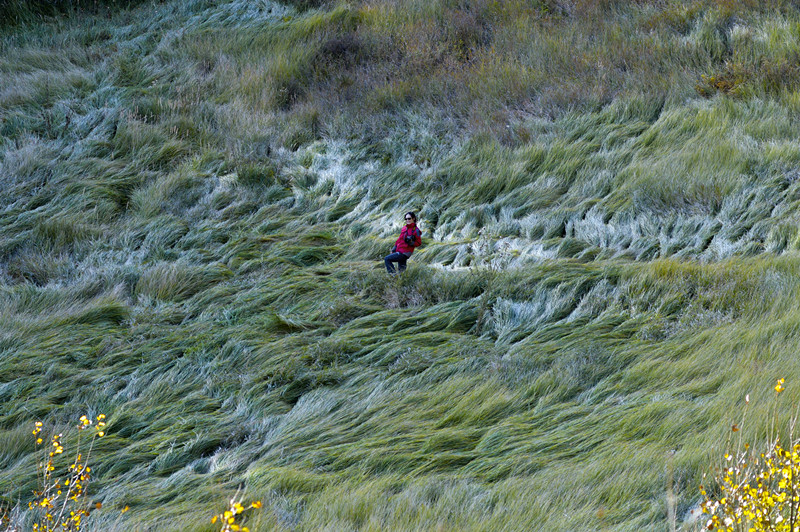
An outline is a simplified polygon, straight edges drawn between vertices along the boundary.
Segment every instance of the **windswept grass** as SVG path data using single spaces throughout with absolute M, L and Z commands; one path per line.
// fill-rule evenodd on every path
M 701 499 L 696 487 L 731 425 L 731 412 L 751 393 L 753 420 L 768 415 L 758 392 L 784 376 L 788 403 L 800 398 L 798 389 L 798 148 L 796 47 L 800 14 L 790 2 L 604 2 L 265 2 L 188 0 L 154 4 L 80 3 L 78 14 L 63 13 L 58 4 L 12 4 L 15 27 L 5 26 L 0 41 L 0 482 L 2 504 L 23 507 L 30 496 L 33 449 L 19 428 L 39 420 L 57 428 L 85 412 L 108 414 L 108 433 L 94 449 L 92 496 L 113 511 L 93 513 L 96 530 L 215 530 L 208 520 L 236 493 L 265 505 L 249 522 L 250 530 L 661 530 L 672 518 L 691 531 L 689 512 Z M 407 210 L 419 212 L 424 242 L 401 277 L 387 277 L 381 268 Z M 675 492 L 674 508 L 667 510 L 667 485 Z

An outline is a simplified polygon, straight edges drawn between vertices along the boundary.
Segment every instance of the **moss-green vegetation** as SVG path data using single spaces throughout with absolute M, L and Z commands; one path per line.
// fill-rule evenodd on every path
M 788 397 L 799 400 L 800 186 L 799 10 L 790 2 L 443 1 L 287 2 L 178 0 L 160 3 L 77 3 L 65 11 L 31 2 L 0 35 L 0 490 L 5 505 L 24 504 L 36 482 L 28 428 L 36 419 L 58 429 L 84 414 L 108 416 L 108 433 L 95 447 L 93 495 L 105 508 L 91 516 L 97 530 L 205 530 L 240 486 L 248 499 L 265 502 L 249 523 L 251 530 L 664 530 L 668 524 L 667 485 L 675 489 L 678 526 L 700 499 L 698 486 L 746 393 L 751 393 L 754 420 L 768 408 L 757 396 L 785 376 Z M 401 277 L 385 276 L 380 259 L 388 252 L 407 210 L 419 212 L 424 242 Z

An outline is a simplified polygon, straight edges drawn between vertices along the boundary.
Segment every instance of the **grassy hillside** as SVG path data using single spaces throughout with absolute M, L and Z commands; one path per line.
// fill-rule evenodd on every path
M 793 3 L 723 0 L 353 1 L 184 0 L 138 3 L 81 2 L 53 12 L 8 3 L 16 18 L 0 32 L 0 495 L 18 515 L 36 486 L 33 422 L 61 432 L 83 414 L 108 416 L 108 433 L 94 448 L 92 495 L 104 508 L 91 516 L 91 530 L 218 530 L 209 520 L 241 486 L 244 496 L 265 502 L 248 525 L 253 530 L 664 530 L 668 525 L 667 485 L 675 489 L 677 526 L 694 529 L 684 518 L 700 500 L 698 484 L 718 458 L 748 393 L 751 399 L 746 438 L 763 438 L 775 379 L 787 378 L 779 426 L 784 426 L 800 396 L 800 226 L 800 11 Z M 387 277 L 381 266 L 408 209 L 419 212 L 424 242 L 402 277 Z

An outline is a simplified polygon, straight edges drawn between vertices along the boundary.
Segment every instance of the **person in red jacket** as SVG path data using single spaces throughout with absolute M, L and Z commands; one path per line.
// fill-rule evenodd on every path
M 403 272 L 406 268 L 406 263 L 408 259 L 412 254 L 415 248 L 421 245 L 421 233 L 416 224 L 417 218 L 414 212 L 407 212 L 405 215 L 405 224 L 392 250 L 392 253 L 385 257 L 384 261 L 387 271 L 391 274 L 395 274 L 395 269 L 393 263 L 397 262 L 399 272 Z

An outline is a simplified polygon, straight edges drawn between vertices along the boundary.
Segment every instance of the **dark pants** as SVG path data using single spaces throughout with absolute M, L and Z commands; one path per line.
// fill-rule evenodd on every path
M 406 268 L 406 263 L 408 259 L 408 256 L 400 252 L 395 252 L 385 257 L 384 261 L 388 273 L 392 274 L 395 273 L 395 269 L 392 263 L 395 262 L 398 264 L 398 268 L 399 272 L 403 272 Z

